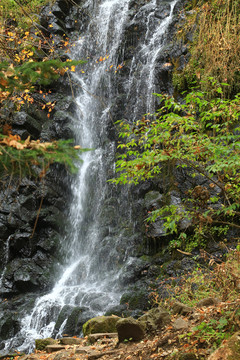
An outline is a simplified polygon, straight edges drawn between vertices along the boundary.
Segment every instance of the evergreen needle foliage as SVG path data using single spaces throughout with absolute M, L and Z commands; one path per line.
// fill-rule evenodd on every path
M 79 147 L 74 148 L 72 140 L 63 140 L 61 141 L 57 141 L 50 143 L 46 146 L 42 143 L 37 143 L 34 149 L 30 148 L 24 148 L 20 150 L 15 147 L 0 145 L 0 171 L 1 177 L 11 174 L 18 175 L 20 179 L 24 176 L 40 176 L 40 178 L 44 177 L 49 167 L 53 163 L 62 163 L 71 173 L 75 173 L 77 170 L 75 163 L 77 161 L 81 161 L 80 156 L 81 153 L 90 149 L 79 149 Z M 0 135 L 0 139 L 4 139 L 4 135 Z

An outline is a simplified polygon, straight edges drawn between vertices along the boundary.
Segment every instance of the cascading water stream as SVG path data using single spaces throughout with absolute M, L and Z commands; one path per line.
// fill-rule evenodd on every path
M 73 201 L 70 213 L 71 225 L 67 239 L 63 239 L 63 247 L 66 257 L 66 268 L 51 292 L 39 298 L 36 302 L 32 312 L 22 320 L 22 329 L 17 337 L 6 342 L 5 349 L 16 347 L 20 350 L 32 350 L 34 339 L 59 335 L 64 329 L 66 317 L 62 323 L 60 328 L 56 329 L 56 320 L 59 314 L 65 306 L 80 307 L 87 309 L 89 317 L 104 313 L 108 309 L 119 302 L 121 294 L 118 284 L 118 280 L 122 264 L 127 261 L 127 245 L 121 245 L 121 234 L 114 235 L 113 225 L 109 221 L 108 232 L 102 222 L 104 206 L 111 196 L 111 188 L 107 183 L 109 169 L 113 168 L 115 152 L 115 144 L 108 139 L 107 132 L 108 125 L 111 120 L 110 111 L 116 95 L 114 70 L 110 72 L 111 68 L 116 69 L 121 61 L 121 54 L 120 50 L 127 20 L 130 0 L 102 0 L 97 2 L 93 0 L 88 0 L 85 6 L 91 14 L 91 20 L 87 30 L 76 44 L 72 57 L 76 59 L 90 58 L 84 69 L 85 73 L 74 76 L 74 81 L 79 84 L 79 93 L 76 99 L 77 109 L 74 124 L 77 142 L 83 147 L 94 150 L 83 153 L 79 173 L 72 186 L 73 194 Z M 148 30 L 138 52 L 132 60 L 130 75 L 128 82 L 124 85 L 129 98 L 133 96 L 134 73 L 138 72 L 138 83 L 135 99 L 135 107 L 134 114 L 128 114 L 134 119 L 143 108 L 143 95 L 145 99 L 144 112 L 154 110 L 151 95 L 154 89 L 154 73 L 157 57 L 164 43 L 164 34 L 171 21 L 174 7 L 178 0 L 173 0 L 171 4 L 171 10 L 170 15 L 155 27 L 153 31 Z M 144 6 L 149 23 L 157 2 L 153 0 Z M 124 205 L 119 197 L 120 207 L 126 206 L 125 217 L 130 218 L 130 206 Z M 99 61 L 100 57 L 106 60 Z M 113 222 L 118 223 L 115 218 Z
M 11 237 L 11 235 L 10 235 L 7 240 L 5 246 L 3 257 L 3 261 L 2 261 L 4 266 L 3 269 L 2 273 L 0 277 L 0 289 L 2 285 L 2 281 L 6 271 L 6 266 L 8 262 L 9 256 L 9 248 Z
M 155 10 L 157 1 L 156 0 L 146 4 L 142 10 L 146 12 L 146 16 L 148 27 L 143 41 L 131 63 L 131 75 L 129 78 L 129 82 L 127 86 L 128 95 L 127 100 L 128 100 L 133 96 L 133 92 L 135 92 L 134 96 L 136 100 L 136 103 L 134 109 L 134 113 L 131 118 L 135 119 L 144 114 L 145 113 L 151 113 L 155 111 L 155 105 L 154 107 L 155 100 L 152 94 L 156 91 L 155 87 L 154 78 L 158 57 L 166 43 L 165 40 L 165 34 L 172 20 L 173 12 L 175 6 L 178 0 L 173 0 L 170 4 L 171 9 L 170 10 L 169 16 L 162 20 L 159 25 L 150 31 L 150 26 L 151 20 L 155 15 Z M 138 73 L 138 85 L 135 87 L 135 80 L 134 73 Z M 155 6 L 152 6 L 154 2 Z

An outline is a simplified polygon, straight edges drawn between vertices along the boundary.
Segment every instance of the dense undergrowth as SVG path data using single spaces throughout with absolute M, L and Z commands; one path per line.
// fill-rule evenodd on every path
M 219 83 L 227 83 L 229 86 L 224 89 L 224 97 L 231 97 L 240 91 L 240 64 L 239 57 L 240 45 L 239 41 L 240 25 L 240 9 L 238 0 L 213 0 L 207 1 L 203 0 L 189 1 L 186 10 L 190 10 L 186 17 L 184 23 L 180 25 L 178 33 L 178 38 L 185 42 L 189 47 L 191 58 L 184 70 L 179 70 L 177 65 L 173 76 L 173 82 L 177 93 L 187 90 L 194 84 L 200 86 L 201 90 L 208 91 L 209 96 L 213 97 L 217 94 L 211 86 L 212 79 Z M 175 66 L 179 61 L 175 58 Z
M 236 332 L 240 330 L 240 251 L 239 246 L 234 250 L 227 249 L 227 257 L 222 261 L 212 256 L 204 251 L 202 251 L 202 258 L 204 261 L 194 271 L 187 274 L 180 278 L 173 278 L 168 279 L 168 285 L 165 285 L 169 294 L 167 298 L 163 299 L 161 292 L 158 292 L 158 288 L 161 284 L 162 280 L 156 280 L 155 285 L 151 294 L 151 300 L 153 304 L 168 309 L 171 314 L 173 305 L 176 300 L 194 309 L 196 315 L 185 316 L 185 320 L 192 320 L 192 327 L 178 336 L 179 345 L 176 352 L 174 350 L 168 358 L 179 359 L 179 355 L 182 351 L 187 354 L 190 353 L 196 354 L 196 359 L 206 359 L 209 354 L 219 347 L 223 340 L 227 340 Z

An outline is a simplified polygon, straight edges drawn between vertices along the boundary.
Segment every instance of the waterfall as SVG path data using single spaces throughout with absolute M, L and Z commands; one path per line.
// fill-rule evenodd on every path
M 2 285 L 2 281 L 6 271 L 6 266 L 8 262 L 9 258 L 9 248 L 11 237 L 12 236 L 9 236 L 6 242 L 4 250 L 4 253 L 2 254 L 3 258 L 2 262 L 4 267 L 3 268 L 2 275 L 1 273 L 0 280 L 0 289 Z
M 114 171 L 115 143 L 108 138 L 108 126 L 113 121 L 111 111 L 117 95 L 116 79 L 124 66 L 122 60 L 124 56 L 124 35 L 129 18 L 129 5 L 132 0 L 87 0 L 85 7 L 92 15 L 87 29 L 76 42 L 71 55 L 75 59 L 89 59 L 73 77 L 73 81 L 78 84 L 78 93 L 76 99 L 77 109 L 73 124 L 75 130 L 77 143 L 83 147 L 93 149 L 82 154 L 83 163 L 79 165 L 79 172 L 72 185 L 73 199 L 70 214 L 71 227 L 67 237 L 62 240 L 67 265 L 50 293 L 38 298 L 31 313 L 22 319 L 22 328 L 16 338 L 6 341 L 5 349 L 16 347 L 19 351 L 33 350 L 34 339 L 62 335 L 67 319 L 63 319 L 60 326 L 56 327 L 56 322 L 63 309 L 76 308 L 83 309 L 89 317 L 102 314 L 119 302 L 122 291 L 118 283 L 122 265 L 129 260 L 128 245 L 121 242 L 121 233 L 117 229 L 120 213 L 124 213 L 126 220 L 131 221 L 131 208 L 126 201 L 127 196 L 124 190 L 111 204 L 112 189 L 107 180 Z M 123 84 L 127 107 L 130 100 L 134 102 L 134 109 L 129 115 L 129 120 L 135 120 L 141 112 L 154 111 L 154 103 L 151 95 L 154 90 L 154 73 L 158 56 L 164 45 L 164 35 L 172 19 L 174 7 L 178 0 L 170 1 L 171 9 L 170 14 L 164 19 L 153 24 L 154 12 L 157 5 L 155 0 L 146 3 L 140 10 L 146 15 L 147 31 L 131 61 L 128 81 Z

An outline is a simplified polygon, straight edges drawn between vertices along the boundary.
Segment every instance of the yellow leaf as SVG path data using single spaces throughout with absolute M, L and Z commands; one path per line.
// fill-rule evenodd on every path
M 72 67 L 71 65 L 71 71 L 74 72 L 75 72 L 75 68 L 77 68 L 73 65 Z

